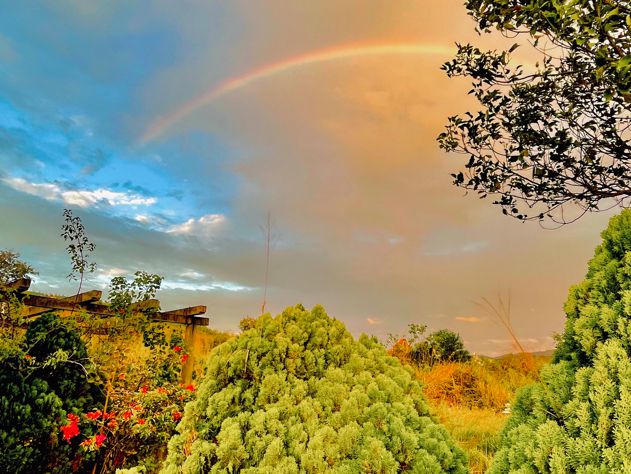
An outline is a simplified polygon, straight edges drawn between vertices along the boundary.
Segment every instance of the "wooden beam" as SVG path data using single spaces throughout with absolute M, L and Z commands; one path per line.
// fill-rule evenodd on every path
M 163 315 L 186 316 L 195 316 L 205 314 L 207 310 L 207 306 L 200 305 L 199 306 L 195 306 L 174 310 L 168 311 L 164 311 L 159 314 Z
M 102 296 L 102 291 L 98 290 L 92 290 L 90 291 L 84 292 L 77 295 L 61 298 L 61 300 L 65 301 L 69 301 L 76 304 L 84 303 L 89 302 L 95 302 L 100 300 Z
M 152 316 L 152 322 L 162 322 L 180 324 L 200 326 L 208 326 L 209 322 L 209 318 L 202 317 L 174 315 L 170 314 L 157 313 L 157 314 Z
M 54 310 L 63 311 L 82 310 L 92 314 L 103 316 L 115 316 L 115 313 L 110 309 L 108 305 L 98 301 L 87 301 L 79 304 L 75 304 L 72 297 L 57 298 L 45 296 L 33 295 L 25 295 L 22 301 L 23 305 L 29 307 L 42 308 L 46 311 Z M 159 301 L 154 299 L 148 300 L 136 303 L 131 306 L 133 311 L 146 311 L 151 309 L 156 310 L 159 308 Z
M 76 304 L 78 309 L 82 309 L 80 305 L 99 301 L 102 296 L 102 291 L 98 290 L 91 290 L 93 291 L 84 292 L 73 296 L 55 299 L 55 300 Z M 26 306 L 22 312 L 22 317 L 29 318 L 48 312 L 53 311 L 57 308 L 46 307 L 44 308 L 40 307 Z M 56 304 L 53 301 L 51 305 Z
M 15 293 L 23 293 L 28 290 L 31 284 L 31 279 L 28 277 L 12 281 L 0 286 L 0 293 L 12 292 Z

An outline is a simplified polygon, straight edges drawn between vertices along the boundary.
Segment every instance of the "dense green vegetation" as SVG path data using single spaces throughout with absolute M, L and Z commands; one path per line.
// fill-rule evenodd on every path
M 329 318 L 320 306 L 308 311 L 299 306 L 286 310 L 276 318 L 266 315 L 248 324 L 249 329 L 240 336 L 216 348 L 210 357 L 206 376 L 199 388 L 196 401 L 188 405 L 177 435 L 170 441 L 165 473 L 242 472 L 259 473 L 325 472 L 353 473 L 362 472 L 385 473 L 402 471 L 417 472 L 466 472 L 464 455 L 451 441 L 446 431 L 431 418 L 419 384 L 411 372 L 390 356 L 374 338 L 363 336 L 356 342 L 341 322 Z
M 519 393 L 513 408 L 513 415 L 503 430 L 502 447 L 497 454 L 490 473 L 516 472 L 627 472 L 631 467 L 631 342 L 631 211 L 626 211 L 611 219 L 609 227 L 602 234 L 603 241 L 590 262 L 585 280 L 571 289 L 566 305 L 567 319 L 566 328 L 555 355 L 555 362 L 542 370 L 540 383 L 527 387 Z
M 65 425 L 65 420 L 91 409 L 96 405 L 105 402 L 98 380 L 94 380 L 94 369 L 88 358 L 86 347 L 76 331 L 54 314 L 46 314 L 30 325 L 23 339 L 12 348 L 4 344 L 0 353 L 0 440 L 2 447 L 0 458 L 0 472 L 31 473 L 43 468 L 48 472 L 65 473 L 84 458 L 77 442 L 67 432 L 62 433 L 59 428 Z M 83 460 L 86 469 L 91 467 L 90 456 Z

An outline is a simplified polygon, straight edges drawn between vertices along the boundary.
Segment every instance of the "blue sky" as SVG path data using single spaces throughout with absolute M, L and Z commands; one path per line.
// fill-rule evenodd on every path
M 37 291 L 72 292 L 72 285 L 65 280 L 69 265 L 59 233 L 64 207 L 80 215 L 97 247 L 94 257 L 100 267 L 87 284 L 104 289 L 110 277 L 142 269 L 166 276 L 161 298 L 165 308 L 207 304 L 213 327 L 235 331 L 242 316 L 256 315 L 262 300 L 265 244 L 261 228 L 271 212 L 274 232 L 268 308 L 274 313 L 297 303 L 320 304 L 357 334 L 365 330 L 380 337 L 403 332 L 410 322 L 425 322 L 433 329 L 447 327 L 461 333 L 471 350 L 492 354 L 511 350 L 509 336 L 474 304 L 478 299 L 512 291 L 516 330 L 533 350 L 552 346 L 551 334 L 563 327 L 562 305 L 569 285 L 580 280 L 607 216 L 589 216 L 570 228 L 551 233 L 504 218 L 495 208 L 451 187 L 449 175 L 458 165 L 457 159 L 443 155 L 434 142 L 447 116 L 465 110 L 467 84 L 448 80 L 440 70 L 441 57 L 352 59 L 302 68 L 252 84 L 190 114 L 148 144 L 138 140 L 151 123 L 227 79 L 298 54 L 342 44 L 372 41 L 411 41 L 445 45 L 471 40 L 496 48 L 500 38 L 477 38 L 459 0 L 441 3 L 346 0 L 252 2 L 243 0 L 134 3 L 121 1 L 87 2 L 66 0 L 43 2 L 0 2 L 0 227 L 0 247 L 14 249 L 41 271 L 33 286 Z

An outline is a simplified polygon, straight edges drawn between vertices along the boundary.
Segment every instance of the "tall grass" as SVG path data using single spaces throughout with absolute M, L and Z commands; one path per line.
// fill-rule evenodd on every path
M 551 358 L 523 353 L 496 359 L 476 357 L 469 361 L 457 363 L 449 362 L 441 363 L 430 366 L 415 367 L 416 376 L 424 383 L 424 391 L 432 412 L 446 428 L 454 439 L 468 454 L 470 473 L 483 473 L 488 468 L 499 445 L 498 434 L 507 418 L 506 411 L 517 390 L 538 380 L 540 370 Z

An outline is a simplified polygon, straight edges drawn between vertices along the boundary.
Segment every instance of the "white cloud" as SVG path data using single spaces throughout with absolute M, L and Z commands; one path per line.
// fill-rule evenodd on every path
M 366 320 L 369 325 L 377 325 L 382 324 L 382 321 L 376 318 L 370 318 L 369 316 Z
M 253 288 L 241 285 L 231 282 L 196 282 L 178 280 L 174 281 L 164 281 L 161 287 L 166 290 L 175 290 L 198 291 L 210 291 L 223 290 L 233 292 L 251 291 Z
M 189 219 L 183 223 L 174 225 L 168 228 L 165 232 L 177 235 L 196 235 L 208 236 L 214 234 L 215 232 L 226 220 L 225 216 L 221 214 L 207 214 L 196 219 L 194 218 Z
M 179 275 L 181 278 L 193 280 L 200 280 L 204 278 L 206 276 L 202 273 L 190 269 L 180 273 Z
M 156 203 L 157 199 L 153 197 L 144 197 L 136 194 L 112 191 L 104 188 L 100 188 L 93 190 L 68 190 L 57 184 L 51 183 L 33 183 L 21 178 L 11 177 L 0 179 L 6 184 L 15 190 L 51 201 L 62 201 L 67 204 L 74 205 L 81 207 L 88 207 L 100 204 L 105 204 L 111 206 L 149 206 Z
M 97 267 L 96 274 L 93 278 L 94 281 L 104 287 L 108 287 L 114 277 L 127 275 L 129 273 L 127 270 L 115 267 Z

